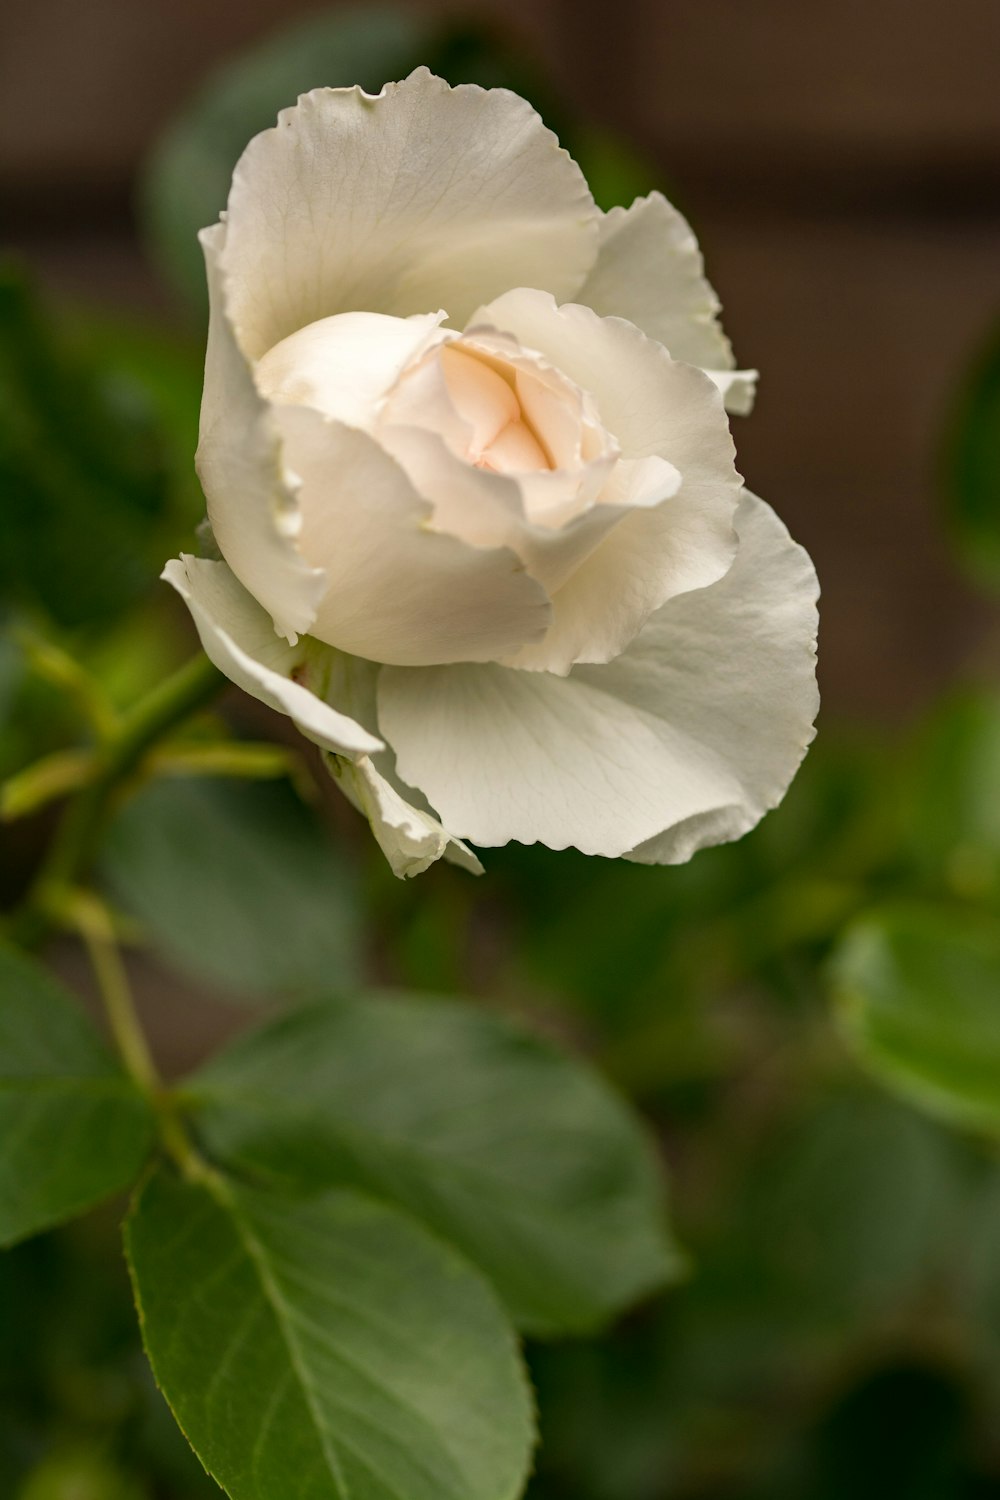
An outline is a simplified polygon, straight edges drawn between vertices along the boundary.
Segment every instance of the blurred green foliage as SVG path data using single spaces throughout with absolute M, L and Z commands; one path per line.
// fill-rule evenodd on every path
M 359 982 L 362 971 L 363 930 L 360 906 L 348 860 L 287 784 L 249 785 L 237 782 L 163 778 L 126 803 L 109 828 L 102 853 L 102 870 L 121 907 L 138 919 L 149 940 L 182 972 L 206 980 L 242 1004 L 266 994 L 310 998 Z
M 950 529 L 960 557 L 973 579 L 995 594 L 1000 588 L 1000 446 L 996 437 L 1000 429 L 1000 328 L 993 328 L 964 384 L 953 412 L 946 457 L 945 481 Z
M 1000 1500 L 1000 1058 L 1000 691 L 991 683 L 963 689 L 893 736 L 827 724 L 783 806 L 741 843 L 660 871 L 513 846 L 489 853 L 484 881 L 439 866 L 409 886 L 393 881 L 372 845 L 342 813 L 335 849 L 293 787 L 160 780 L 123 806 L 101 853 L 105 885 L 167 966 L 260 1004 L 365 977 L 430 991 L 474 993 L 589 1053 L 643 1107 L 670 1165 L 675 1226 L 691 1263 L 688 1281 L 599 1339 L 532 1348 L 544 1439 L 531 1495 L 547 1500 Z M 177 616 L 151 583 L 164 557 L 191 543 L 202 505 L 191 467 L 200 385 L 200 342 L 46 308 L 17 270 L 0 275 L 0 776 L 94 737 L 92 690 L 114 710 L 177 660 Z M 178 1435 L 142 1363 L 111 1216 L 100 1215 L 0 1257 L 0 1493 L 22 1500 L 189 1500 L 218 1493 Z M 300 91 L 318 84 L 380 83 L 424 61 L 451 80 L 506 84 L 533 98 L 583 164 L 605 207 L 657 184 L 646 163 L 595 125 L 570 120 L 520 48 L 474 23 L 428 28 L 407 11 L 322 14 L 227 66 L 163 139 L 142 189 L 145 224 L 161 262 L 196 308 L 204 299 L 194 230 L 217 217 L 238 151 Z M 970 377 L 952 426 L 946 475 L 950 531 L 970 575 L 994 587 L 1000 575 L 1000 350 L 993 342 Z M 23 886 L 48 826 L 46 810 L 5 827 L 4 898 Z M 75 688 L 58 663 L 60 650 L 81 669 Z M 296 934 L 286 947 L 270 941 L 275 921 Z
M 22 275 L 10 266 L 0 269 L 0 494 L 0 596 L 28 608 L 39 608 L 67 628 L 112 619 L 148 593 L 150 574 L 162 563 L 163 549 L 192 516 L 191 448 L 177 461 L 177 429 L 197 407 L 196 370 L 159 335 L 144 343 L 138 333 L 116 339 L 109 328 L 93 323 L 75 335 L 56 323 Z

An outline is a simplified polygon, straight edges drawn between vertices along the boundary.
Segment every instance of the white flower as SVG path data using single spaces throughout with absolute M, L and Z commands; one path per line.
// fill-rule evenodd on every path
M 236 683 L 292 718 L 325 751 L 348 796 L 364 810 L 396 874 L 414 874 L 442 855 L 478 869 L 463 839 L 487 847 L 514 839 L 655 863 L 685 861 L 698 847 L 739 837 L 780 800 L 813 733 L 816 580 L 809 560 L 768 507 L 741 488 L 725 409 L 748 409 L 754 376 L 736 370 L 689 226 L 657 193 L 605 216 L 596 209 L 581 173 L 527 103 L 506 91 L 449 86 L 422 69 L 374 98 L 358 90 L 314 90 L 251 142 L 237 167 L 224 220 L 204 233 L 211 312 L 198 465 L 222 562 L 182 557 L 164 572 L 189 604 L 207 653 Z

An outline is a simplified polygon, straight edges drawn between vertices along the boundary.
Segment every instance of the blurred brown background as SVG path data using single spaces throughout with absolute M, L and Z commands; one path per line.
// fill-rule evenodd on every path
M 949 404 L 972 356 L 1000 314 L 1000 7 L 998 0 L 617 0 L 468 0 L 456 9 L 520 31 L 571 106 L 625 132 L 650 153 L 697 228 L 741 363 L 758 365 L 764 378 L 757 413 L 736 427 L 743 473 L 777 507 L 816 557 L 824 587 L 823 682 L 828 709 L 894 717 L 913 709 L 970 661 L 991 656 L 994 613 L 961 584 L 941 539 L 938 461 Z M 221 59 L 316 5 L 256 0 L 9 0 L 0 18 L 0 238 L 28 256 L 53 288 L 170 316 L 170 302 L 139 250 L 130 204 L 136 164 L 173 112 Z M 422 9 L 440 11 L 438 0 L 410 0 Z

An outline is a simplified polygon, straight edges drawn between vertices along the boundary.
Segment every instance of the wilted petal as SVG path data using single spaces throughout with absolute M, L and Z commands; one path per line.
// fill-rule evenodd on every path
M 682 215 L 657 191 L 625 208 L 616 207 L 602 217 L 597 260 L 577 298 L 603 316 L 623 316 L 666 347 L 675 358 L 729 377 L 719 382 L 729 410 L 743 414 L 751 409 L 757 372 L 736 370 L 732 348 L 719 323 L 720 301 L 705 276 L 703 260 L 694 233 Z
M 306 408 L 282 407 L 278 414 L 285 440 L 285 458 L 301 481 L 302 553 L 323 569 L 328 589 L 318 605 L 312 634 L 343 651 L 375 661 L 407 665 L 495 659 L 544 633 L 551 614 L 545 590 L 526 573 L 520 559 L 510 549 L 477 547 L 429 528 L 431 505 L 419 495 L 397 462 L 364 432 L 326 420 Z
M 620 318 L 602 318 L 581 305 L 558 306 L 548 294 L 518 288 L 477 314 L 541 353 L 595 399 L 601 420 L 620 444 L 625 459 L 659 458 L 679 473 L 681 483 L 664 486 L 660 505 L 647 500 L 623 519 L 553 596 L 554 622 L 541 645 L 524 648 L 510 663 L 526 669 L 565 673 L 575 662 L 608 662 L 623 651 L 653 611 L 675 595 L 708 586 L 721 577 L 732 563 L 735 541 L 732 524 L 742 485 L 734 465 L 734 448 L 718 391 L 701 371 L 672 359 L 663 347 Z
M 564 297 L 574 294 L 594 262 L 598 215 L 584 178 L 530 105 L 510 92 L 464 85 L 454 89 L 422 68 L 401 83 L 390 84 L 376 97 L 355 89 L 317 89 L 280 114 L 277 126 L 252 140 L 236 167 L 228 207 L 224 268 L 231 294 L 230 308 L 240 345 L 255 359 L 294 330 L 338 312 L 360 309 L 403 316 L 443 306 L 459 325 L 476 305 L 514 284 L 539 286 Z
M 236 342 L 228 320 L 218 261 L 226 230 L 221 225 L 201 233 L 209 287 L 210 314 L 197 466 L 206 497 L 209 518 L 218 546 L 241 582 L 270 613 L 277 629 L 289 639 L 309 629 L 323 586 L 323 575 L 304 561 L 295 546 L 300 522 L 294 489 L 282 465 L 280 438 L 267 402 L 258 393 L 248 364 Z
M 168 562 L 161 576 L 177 590 L 190 609 L 204 649 L 214 665 L 242 689 L 279 712 L 290 716 L 304 735 L 326 749 L 350 758 L 381 751 L 383 742 L 346 714 L 331 707 L 308 683 L 320 684 L 327 664 L 321 658 L 333 654 L 308 639 L 293 647 L 277 637 L 268 614 L 253 600 L 225 563 L 185 556 Z
M 683 860 L 704 844 L 737 838 L 780 800 L 808 745 L 818 701 L 814 673 L 817 586 L 812 565 L 768 506 L 747 494 L 739 509 L 740 550 L 731 571 L 712 587 L 675 598 L 662 608 L 624 656 L 604 666 L 578 668 L 566 678 L 519 672 L 492 665 L 382 671 L 378 681 L 379 727 L 394 749 L 399 775 L 422 790 L 447 825 L 480 846 L 539 841 L 553 848 L 574 846 L 586 853 L 668 863 Z

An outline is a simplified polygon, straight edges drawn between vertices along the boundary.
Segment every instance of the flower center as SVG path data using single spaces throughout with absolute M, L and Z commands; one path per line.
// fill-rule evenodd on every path
M 440 352 L 441 367 L 449 397 L 458 415 L 470 430 L 467 458 L 477 467 L 502 474 L 534 472 L 551 469 L 553 465 L 523 409 L 514 385 L 496 370 L 472 353 L 446 345 Z

